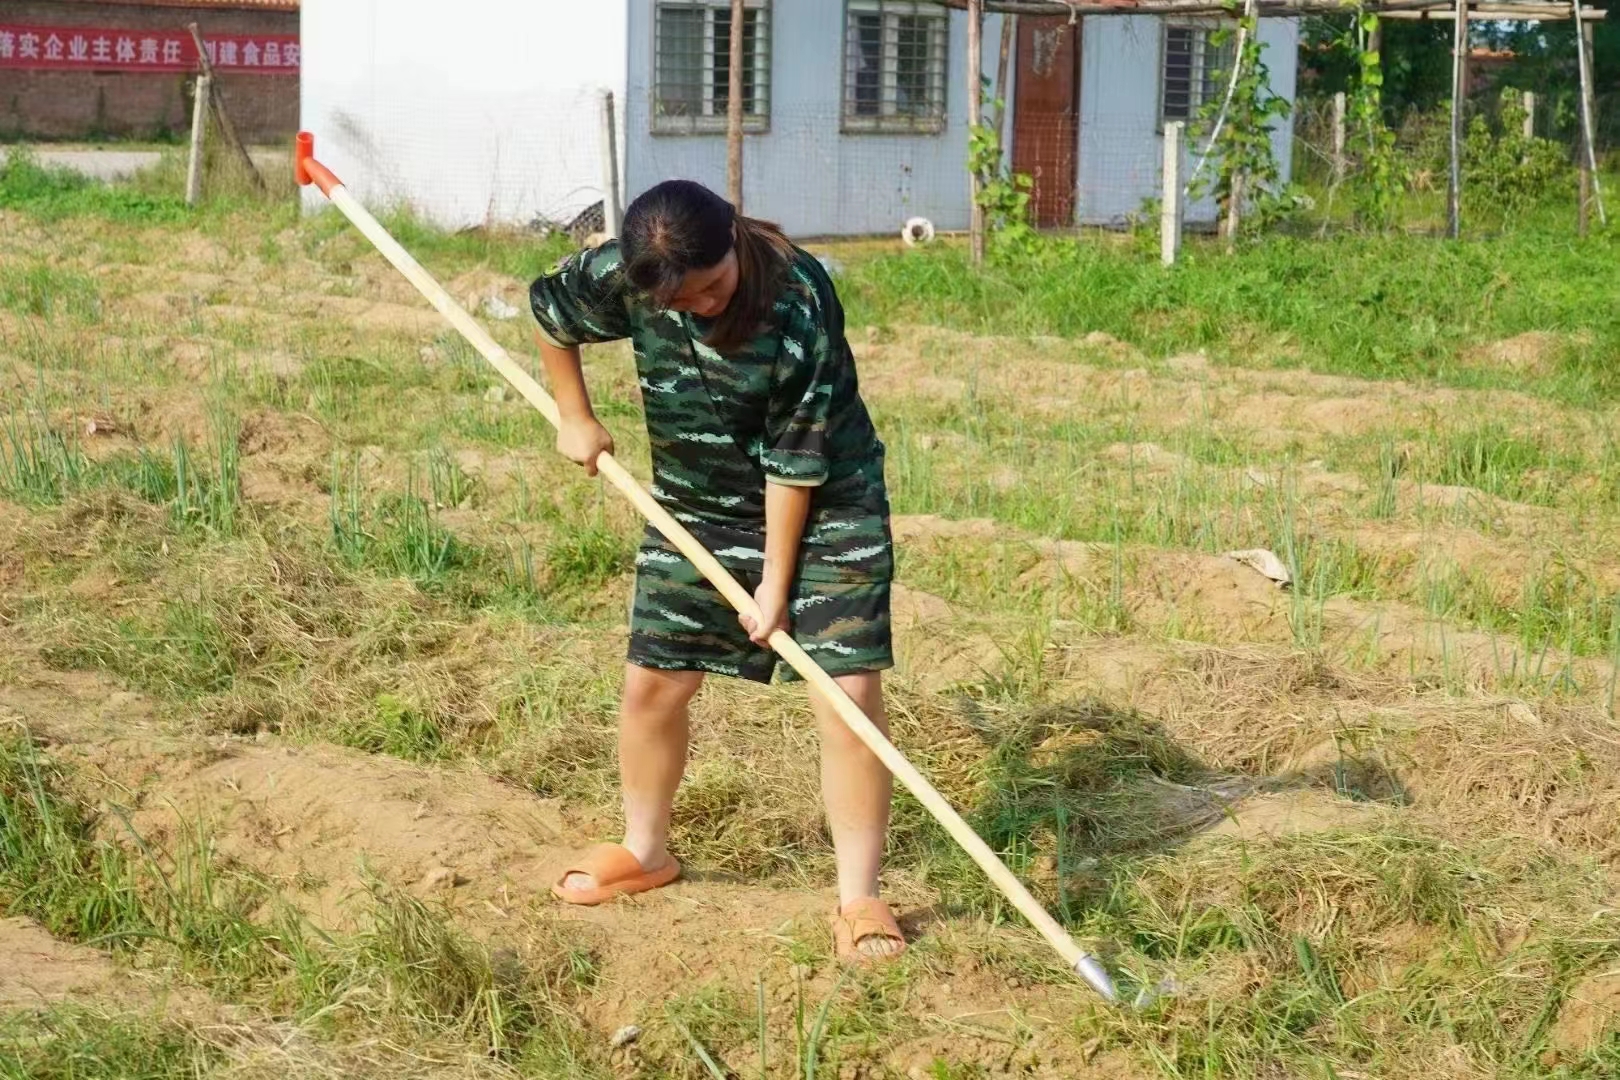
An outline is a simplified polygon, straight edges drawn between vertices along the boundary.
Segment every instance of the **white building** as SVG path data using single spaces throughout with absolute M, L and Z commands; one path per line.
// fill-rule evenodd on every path
M 614 94 L 622 202 L 664 178 L 688 177 L 725 191 L 729 0 L 465 0 L 452 6 L 423 0 L 302 0 L 302 126 L 316 134 L 319 154 L 350 187 L 372 204 L 404 201 L 443 225 L 567 220 L 602 199 L 605 183 L 601 91 Z M 745 206 L 749 213 L 778 221 L 796 236 L 893 233 L 908 216 L 926 216 L 942 229 L 964 229 L 968 218 L 965 14 L 922 0 L 747 0 Z M 1158 194 L 1163 123 L 1196 115 L 1203 102 L 1222 93 L 1213 21 L 1112 16 L 1020 18 L 1006 128 L 1013 166 L 1036 179 L 1035 208 L 1042 225 L 1116 221 Z M 1298 29 L 1292 20 L 1267 19 L 1261 31 L 1275 92 L 1293 98 Z M 998 58 L 1000 16 L 985 24 L 984 75 L 993 78 Z M 1287 170 L 1291 132 L 1275 135 L 1279 161 Z M 1213 216 L 1206 202 L 1189 216 Z

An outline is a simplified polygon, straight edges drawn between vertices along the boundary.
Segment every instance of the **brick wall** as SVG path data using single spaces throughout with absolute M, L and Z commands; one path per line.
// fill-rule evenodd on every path
M 0 139 L 84 139 L 94 137 L 154 138 L 189 131 L 192 75 L 169 73 L 106 73 L 0 70 Z M 194 20 L 205 37 L 211 34 L 298 34 L 299 16 L 296 11 L 222 10 L 46 0 L 7 0 L 0 4 L 0 20 L 23 25 L 95 26 L 115 29 L 162 30 L 181 28 Z M 289 139 L 298 126 L 299 94 L 297 75 L 234 75 L 218 76 L 224 102 L 242 140 L 257 144 Z

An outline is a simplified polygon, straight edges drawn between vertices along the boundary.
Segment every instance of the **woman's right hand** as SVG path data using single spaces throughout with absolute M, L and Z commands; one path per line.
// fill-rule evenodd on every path
M 614 446 L 613 439 L 605 427 L 593 417 L 581 419 L 564 419 L 559 428 L 556 443 L 558 450 L 569 459 L 584 466 L 588 476 L 594 476 L 598 473 L 596 462 L 598 455 L 604 452 L 612 453 Z

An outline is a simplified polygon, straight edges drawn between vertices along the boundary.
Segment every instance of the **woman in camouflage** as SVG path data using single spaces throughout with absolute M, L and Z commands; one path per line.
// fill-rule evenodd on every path
M 764 643 L 775 628 L 785 628 L 886 732 L 880 673 L 892 665 L 888 604 L 893 557 L 883 468 L 884 452 L 860 395 L 838 298 L 824 267 L 770 224 L 738 215 L 729 203 L 693 181 L 669 181 L 644 193 L 627 209 L 620 240 L 577 253 L 530 288 L 542 360 L 561 413 L 558 448 L 594 476 L 596 456 L 614 445 L 592 410 L 581 370 L 579 345 L 628 338 L 634 347 L 652 455 L 652 494 L 753 593 L 762 618 L 738 617 L 690 563 L 649 526 L 640 547 L 620 722 L 619 750 L 626 828 L 623 844 L 599 844 L 583 854 L 552 888 L 566 902 L 586 904 L 667 884 L 680 874 L 666 847 L 671 807 L 688 753 L 688 706 L 707 672 L 769 682 L 777 660 Z M 890 774 L 812 690 L 822 744 L 822 788 L 836 855 L 839 901 L 832 920 L 840 956 L 890 956 L 904 948 L 903 936 L 877 891 L 891 796 Z

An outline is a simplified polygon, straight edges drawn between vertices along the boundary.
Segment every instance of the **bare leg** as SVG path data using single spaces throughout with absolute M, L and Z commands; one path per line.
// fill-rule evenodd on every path
M 826 700 L 812 690 L 811 699 L 822 741 L 822 786 L 825 806 L 835 848 L 840 906 L 855 900 L 877 896 L 892 795 L 892 776 L 875 755 L 851 732 Z M 888 729 L 879 671 L 839 677 L 835 680 L 886 736 Z M 858 948 L 870 955 L 884 955 L 898 950 L 896 942 L 876 937 L 863 939 Z
M 626 828 L 623 843 L 646 871 L 655 871 L 669 862 L 667 843 L 673 800 L 684 770 L 688 748 L 689 724 L 688 705 L 701 685 L 704 673 L 695 671 L 663 671 L 627 664 L 620 714 L 619 755 Z M 564 878 L 564 889 L 585 889 L 596 884 L 589 875 L 574 873 Z

